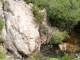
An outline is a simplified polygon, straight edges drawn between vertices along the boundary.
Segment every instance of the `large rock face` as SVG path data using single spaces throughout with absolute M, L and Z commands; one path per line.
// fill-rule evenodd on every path
M 36 24 L 33 20 L 33 16 L 31 11 L 32 5 L 28 5 L 22 0 L 4 0 L 4 15 L 5 25 L 3 31 L 2 30 L 2 35 L 4 43 L 5 48 L 10 50 L 11 51 L 16 54 L 21 53 L 26 54 L 24 55 L 29 55 L 31 53 L 35 50 L 39 50 L 41 42 L 40 43 L 40 38 L 38 28 L 38 24 Z
M 3 11 L 2 6 L 3 8 L 1 1 L 0 4 L 0 18 L 3 18 Z

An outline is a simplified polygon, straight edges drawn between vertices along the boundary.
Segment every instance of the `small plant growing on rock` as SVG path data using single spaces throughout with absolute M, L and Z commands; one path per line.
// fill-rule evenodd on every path
M 11 60 L 6 57 L 6 53 L 5 49 L 4 49 L 0 47 L 0 60 Z
M 63 60 L 72 60 L 71 56 L 67 53 L 65 53 L 65 55 L 60 59 Z
M 55 32 L 54 33 L 52 39 L 50 42 L 51 44 L 55 43 L 53 44 L 62 43 L 64 42 L 62 41 L 66 38 L 69 38 L 69 36 L 67 32 L 66 31 L 62 32 L 57 31 Z
M 44 19 L 45 14 L 43 12 L 39 12 L 40 8 L 39 7 L 35 5 L 34 7 L 33 5 L 32 11 L 36 20 L 40 23 L 42 23 L 42 22 Z
M 1 3 L 3 1 L 1 0 L 0 0 Z
M 0 43 L 2 43 L 2 38 L 0 36 Z
M 31 3 L 32 0 L 25 0 L 27 4 L 28 3 Z
M 46 60 L 47 58 L 48 57 L 44 57 L 40 52 L 35 52 L 31 54 L 32 55 L 25 60 Z
M 4 25 L 4 22 L 1 18 L 0 21 L 0 34 L 2 30 Z M 2 42 L 2 38 L 0 36 L 0 42 Z
M 1 18 L 0 20 L 0 32 L 2 30 L 4 25 L 4 22 Z
M 49 58 L 46 60 L 59 60 L 56 58 Z

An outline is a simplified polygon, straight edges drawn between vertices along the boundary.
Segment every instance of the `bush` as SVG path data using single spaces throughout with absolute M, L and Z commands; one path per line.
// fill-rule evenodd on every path
M 33 52 L 35 53 L 31 53 L 33 54 L 25 60 L 46 60 L 47 58 L 43 56 L 40 52 Z
M 77 20 L 80 19 L 80 0 L 65 0 L 67 1 L 61 0 L 25 0 L 30 3 L 30 2 L 33 3 L 33 4 L 39 6 L 37 7 L 42 7 L 46 8 L 48 14 L 49 20 L 51 24 L 51 26 L 55 26 L 69 30 L 71 28 L 76 24 L 77 24 Z
M 66 54 L 60 59 L 63 60 L 73 60 L 68 53 L 64 53 Z
M 0 32 L 2 30 L 4 25 L 4 22 L 1 18 L 0 20 Z
M 46 60 L 59 60 L 56 58 L 49 58 Z
M 5 50 L 2 48 L 0 48 L 0 60 L 10 60 L 6 58 Z
M 40 8 L 39 7 L 35 5 L 34 7 L 33 5 L 32 11 L 34 15 L 34 16 L 39 23 L 42 23 L 43 19 L 44 21 L 44 16 L 45 16 L 43 12 L 39 12 Z
M 31 3 L 32 0 L 25 0 L 27 4 L 28 3 Z
M 79 5 L 80 1 L 78 0 L 79 1 L 75 0 L 65 0 L 67 1 L 61 0 L 53 0 L 51 4 L 49 4 L 49 9 L 51 10 L 46 9 L 48 10 L 48 15 L 52 26 L 56 26 L 62 28 L 68 29 L 74 26 L 77 22 L 77 21 L 80 17 L 79 18 L 80 14 L 80 7 L 79 9 L 80 3 Z
M 60 60 L 80 60 L 80 53 L 75 53 L 77 54 L 73 53 L 68 54 L 70 53 L 64 53 L 64 55 L 61 59 L 60 57 Z
M 52 44 L 55 43 L 53 44 L 62 43 L 65 38 L 69 38 L 69 36 L 67 32 L 66 31 L 62 32 L 57 31 L 55 32 L 54 33 L 52 39 L 50 42 L 50 44 Z
M 1 0 L 0 0 L 1 3 L 3 1 Z
M 0 44 L 2 42 L 2 38 L 0 36 Z

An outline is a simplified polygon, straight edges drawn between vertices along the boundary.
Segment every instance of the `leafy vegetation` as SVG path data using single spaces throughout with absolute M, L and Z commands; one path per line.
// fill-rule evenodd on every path
M 43 56 L 40 52 L 36 53 L 38 52 L 33 52 L 35 53 L 31 53 L 33 54 L 25 60 L 46 60 L 47 58 Z
M 52 44 L 55 43 L 53 44 L 62 43 L 65 38 L 69 38 L 69 36 L 67 32 L 66 31 L 62 32 L 57 31 L 55 32 L 54 33 L 52 39 L 50 42 L 50 44 Z
M 6 57 L 5 50 L 0 47 L 0 60 L 8 60 Z M 2 30 L 4 25 L 4 22 L 1 18 L 0 21 L 0 34 Z M 2 42 L 2 38 L 0 36 L 0 44 Z M 0 1 L 1 1 L 2 0 L 0 0 Z
M 41 23 L 42 23 L 43 19 L 43 17 L 39 11 L 40 10 L 44 8 L 46 8 L 49 20 L 50 23 L 52 27 L 55 26 L 59 28 L 61 28 L 68 31 L 69 30 L 75 26 L 73 25 L 76 25 L 78 21 L 79 19 L 80 21 L 80 0 L 24 0 L 28 3 L 33 3 L 34 5 L 33 9 L 32 9 L 34 16 L 36 19 L 37 20 Z M 61 32 L 57 31 L 53 33 L 53 37 L 51 41 L 50 42 L 51 44 L 56 43 L 54 44 L 61 43 L 62 43 L 65 38 L 69 38 L 69 36 L 67 32 Z M 67 53 L 65 53 L 65 55 L 61 58 L 59 59 L 62 60 L 73 60 L 71 56 Z M 49 58 L 46 60 L 57 60 L 57 58 Z M 79 57 L 79 56 L 80 55 L 76 56 Z M 39 57 L 38 60 L 40 60 Z
M 75 53 L 77 54 L 73 53 L 68 54 L 70 53 L 64 53 L 64 56 L 60 58 L 61 57 L 57 58 L 49 58 L 46 60 L 80 60 L 80 53 Z
M 4 22 L 1 18 L 0 21 L 0 34 L 2 30 L 4 25 Z M 2 42 L 2 38 L 0 36 L 0 42 Z
M 58 27 L 67 29 L 67 30 L 73 27 L 77 22 L 80 18 L 80 0 L 64 0 L 66 1 L 62 0 L 24 0 L 28 3 L 34 3 L 32 4 L 39 6 L 37 7 L 44 8 L 42 7 L 46 8 L 48 14 L 49 20 L 51 24 L 51 26 L 57 26 Z
M 0 0 L 1 3 L 3 1 L 1 0 Z
M 0 48 L 0 60 L 10 60 L 6 58 L 5 50 L 2 48 Z
M 79 15 L 80 11 L 79 5 L 80 6 L 79 2 L 80 2 L 79 0 L 78 1 L 76 0 L 65 0 L 67 1 L 61 0 L 56 0 L 52 1 L 52 2 L 49 8 L 51 9 L 49 10 L 48 11 L 48 12 L 51 23 L 52 26 L 56 25 L 58 27 L 62 28 L 69 29 L 74 26 L 77 22 L 78 18 L 79 20 L 80 13 Z M 53 3 L 53 4 L 52 5 L 52 3 Z M 51 10 L 51 11 L 50 12 L 50 10 Z
M 39 23 L 42 23 L 43 19 L 44 21 L 44 16 L 45 16 L 44 12 L 40 12 L 40 8 L 36 5 L 34 7 L 33 5 L 32 11 L 34 15 L 34 16 Z
M 2 42 L 2 38 L 0 36 L 0 44 Z
M 1 18 L 0 20 L 0 32 L 2 30 L 4 25 L 4 22 Z
M 65 53 L 65 55 L 60 59 L 63 60 L 72 60 L 71 56 L 67 53 Z
M 51 26 L 55 26 L 59 28 L 63 29 L 67 31 L 71 31 L 69 30 L 74 27 L 74 24 L 75 26 L 80 18 L 80 0 L 24 0 L 28 3 L 33 3 L 34 5 L 33 9 L 32 10 L 35 17 L 37 21 L 40 21 L 38 22 L 42 23 L 44 17 L 43 16 L 44 14 L 39 12 L 40 9 L 45 8 L 47 11 L 47 13 L 49 20 Z M 54 40 L 55 43 L 60 43 L 69 35 L 66 33 L 65 32 L 66 36 L 64 36 L 64 34 L 59 32 L 55 32 L 53 37 L 52 42 L 52 44 Z
M 59 60 L 56 58 L 49 58 L 46 60 Z

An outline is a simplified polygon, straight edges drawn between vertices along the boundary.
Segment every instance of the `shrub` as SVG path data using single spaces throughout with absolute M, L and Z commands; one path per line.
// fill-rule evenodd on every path
M 1 0 L 0 0 L 1 3 L 3 1 Z
M 1 18 L 0 20 L 0 32 L 2 30 L 4 25 L 4 22 Z
M 65 0 L 67 1 L 61 0 L 53 0 L 51 4 L 50 3 L 48 8 L 50 8 L 46 10 L 48 10 L 48 15 L 52 26 L 56 26 L 62 28 L 68 29 L 72 27 L 77 23 L 77 19 L 79 19 L 80 17 L 79 18 L 80 14 L 80 7 L 79 9 L 80 3 L 79 5 L 80 1 L 80 0 L 76 1 L 78 0 Z
M 31 3 L 32 0 L 25 0 L 27 4 L 28 3 Z
M 46 60 L 47 58 L 43 56 L 40 52 L 33 52 L 35 53 L 31 53 L 33 54 L 25 60 Z
M 0 44 L 2 42 L 2 38 L 0 36 Z
M 56 58 L 49 58 L 46 60 L 59 60 Z
M 10 60 L 6 58 L 5 50 L 2 48 L 0 48 L 0 60 Z
M 57 31 L 55 32 L 54 32 L 53 36 L 50 42 L 50 44 L 52 44 L 55 43 L 53 44 L 62 43 L 65 38 L 69 38 L 69 36 L 67 32 L 66 31 L 62 32 Z
M 48 4 L 48 0 L 24 0 L 28 3 L 33 3 L 33 4 L 38 6 L 39 7 L 43 7 Z
M 44 21 L 44 16 L 45 16 L 43 12 L 39 12 L 40 8 L 39 7 L 35 5 L 34 7 L 33 5 L 32 11 L 34 15 L 34 16 L 39 23 L 42 23 L 43 19 Z
M 68 53 L 64 53 L 66 54 L 60 59 L 63 60 L 72 60 L 72 59 Z
M 49 20 L 51 24 L 51 26 L 55 26 L 69 30 L 71 28 L 76 24 L 77 24 L 77 20 L 80 19 L 80 0 L 65 0 L 67 1 L 61 0 L 25 0 L 30 3 L 30 2 L 33 3 L 33 4 L 39 6 L 37 7 L 42 7 L 46 8 L 49 19 Z

